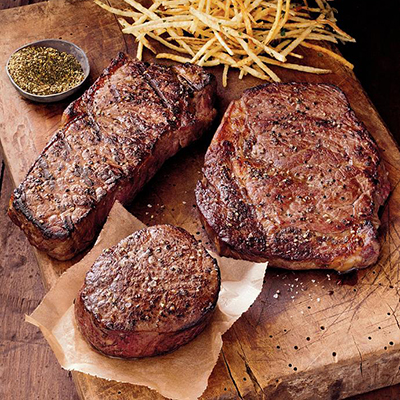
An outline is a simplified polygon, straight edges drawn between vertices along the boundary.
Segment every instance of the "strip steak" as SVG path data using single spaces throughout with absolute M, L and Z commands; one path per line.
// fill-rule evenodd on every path
M 123 240 L 117 245 L 103 252 L 87 273 L 84 284 L 75 301 L 75 312 L 77 324 L 83 336 L 94 348 L 107 355 L 126 358 L 155 356 L 174 350 L 190 341 L 204 329 L 214 312 L 220 288 L 220 275 L 217 263 L 197 241 L 186 230 L 169 225 L 158 225 L 138 231 Z
M 125 204 L 130 201 L 166 160 L 200 136 L 210 125 L 216 113 L 213 107 L 216 85 L 214 76 L 204 72 L 202 68 L 189 64 L 170 67 L 134 61 L 120 53 L 89 89 L 65 110 L 63 126 L 58 130 L 30 169 L 26 177 L 12 195 L 8 215 L 26 234 L 31 244 L 60 260 L 70 259 L 91 244 L 101 228 L 115 200 Z
M 350 108 L 347 98 L 339 88 L 326 84 L 289 83 L 285 84 L 272 83 L 246 90 L 240 99 L 230 104 L 206 154 L 202 180 L 196 187 L 196 199 L 204 224 L 221 254 L 256 261 L 269 261 L 271 265 L 291 269 L 331 268 L 342 271 L 369 266 L 377 261 L 379 250 L 377 231 L 380 224 L 378 210 L 391 192 L 387 175 L 381 162 L 375 142 Z

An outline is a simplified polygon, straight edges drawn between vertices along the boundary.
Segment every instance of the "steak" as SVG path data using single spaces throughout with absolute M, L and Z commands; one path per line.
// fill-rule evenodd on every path
M 290 269 L 302 269 L 331 268 L 340 271 L 366 267 L 376 262 L 380 248 L 377 236 L 379 224 L 378 210 L 391 192 L 387 175 L 381 162 L 375 142 L 351 109 L 347 98 L 339 88 L 326 84 L 291 83 L 285 84 L 272 83 L 246 90 L 240 99 L 230 104 L 206 154 L 202 180 L 196 186 L 196 200 L 203 222 L 221 254 L 254 261 L 269 261 L 270 265 Z
M 200 136 L 210 125 L 216 113 L 213 106 L 216 87 L 215 78 L 200 67 L 188 64 L 170 67 L 134 61 L 120 53 L 89 89 L 64 111 L 62 128 L 58 130 L 30 169 L 26 177 L 12 195 L 8 215 L 24 232 L 32 244 L 55 258 L 62 260 L 69 259 L 90 245 L 100 230 L 115 200 L 125 204 L 130 201 L 166 160 Z
M 75 301 L 75 312 L 77 324 L 83 336 L 94 348 L 107 355 L 126 358 L 155 356 L 174 350 L 190 341 L 204 329 L 214 312 L 220 288 L 220 273 L 217 263 L 197 241 L 186 230 L 169 225 L 158 225 L 138 231 L 121 241 L 118 245 L 103 251 L 86 275 L 85 281 Z

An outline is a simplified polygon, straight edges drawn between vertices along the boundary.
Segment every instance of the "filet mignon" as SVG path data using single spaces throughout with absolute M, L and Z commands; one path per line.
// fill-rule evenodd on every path
M 103 252 L 88 272 L 83 286 L 75 300 L 75 312 L 77 324 L 83 336 L 94 348 L 107 355 L 126 358 L 155 356 L 174 350 L 190 341 L 204 329 L 214 312 L 220 288 L 220 275 L 217 263 L 197 241 L 186 230 L 169 225 L 159 225 L 141 230 L 124 239 L 117 245 Z
M 375 142 L 350 108 L 347 98 L 339 88 L 328 84 L 272 83 L 246 90 L 240 99 L 230 104 L 206 154 L 202 180 L 198 184 L 196 190 L 197 204 L 205 226 L 221 254 L 256 261 L 269 261 L 270 265 L 291 269 L 331 268 L 341 271 L 368 266 L 376 262 L 379 252 L 377 230 L 380 224 L 378 210 L 391 192 L 387 175 L 381 162 Z
M 8 215 L 26 234 L 31 244 L 60 260 L 70 259 L 91 244 L 101 228 L 115 200 L 127 204 L 168 158 L 200 136 L 212 121 L 216 113 L 213 106 L 216 86 L 215 78 L 200 67 L 188 64 L 170 67 L 134 61 L 121 53 L 82 96 L 68 107 L 64 113 L 63 126 L 58 130 L 30 169 L 26 177 L 12 195 Z

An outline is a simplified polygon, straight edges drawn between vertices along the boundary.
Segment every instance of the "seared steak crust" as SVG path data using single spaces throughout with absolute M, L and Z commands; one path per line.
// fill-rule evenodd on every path
M 130 60 L 127 56 L 121 53 L 82 96 L 67 108 L 63 116 L 63 126 L 52 138 L 29 171 L 25 179 L 14 192 L 10 201 L 9 216 L 25 233 L 32 244 L 57 259 L 69 259 L 92 243 L 116 199 L 125 204 L 130 201 L 166 160 L 180 149 L 199 137 L 212 121 L 216 113 L 214 108 L 215 78 L 199 67 L 190 64 L 173 67 L 167 67 Z
M 242 98 L 230 104 L 205 156 L 204 177 L 196 189 L 196 197 L 202 220 L 220 252 L 225 255 L 257 261 L 269 261 L 271 265 L 291 269 L 331 268 L 341 271 L 368 266 L 376 262 L 379 252 L 377 230 L 380 224 L 378 210 L 389 194 L 390 188 L 386 173 L 380 160 L 376 144 L 350 108 L 347 98 L 340 89 L 332 85 L 298 83 L 280 84 L 272 83 L 244 91 Z
M 198 242 L 186 230 L 168 225 L 160 225 L 141 230 L 124 239 L 117 245 L 103 252 L 88 272 L 83 286 L 75 301 L 75 313 L 78 327 L 85 338 L 94 348 L 107 355 L 119 357 L 144 357 L 157 355 L 171 351 L 190 341 L 204 329 L 215 309 L 220 287 L 220 273 L 216 262 Z

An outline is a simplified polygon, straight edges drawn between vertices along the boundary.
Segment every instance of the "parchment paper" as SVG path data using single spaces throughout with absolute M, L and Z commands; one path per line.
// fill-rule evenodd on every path
M 86 273 L 103 249 L 117 244 L 120 240 L 145 226 L 120 204 L 116 203 L 110 213 L 107 221 L 93 249 L 79 262 L 62 275 L 37 308 L 30 316 L 25 316 L 27 321 L 39 327 L 55 354 L 63 369 L 78 371 L 106 379 L 146 386 L 169 398 L 187 400 L 198 398 L 206 388 L 209 377 L 216 363 L 222 347 L 222 336 L 255 300 L 261 291 L 266 267 L 265 263 L 258 264 L 221 257 L 211 253 L 217 260 L 221 271 L 221 289 L 215 313 L 210 324 L 196 339 L 172 353 L 163 356 L 134 360 L 123 360 L 106 357 L 93 350 L 82 337 L 75 325 L 73 306 L 73 302 L 84 280 Z

